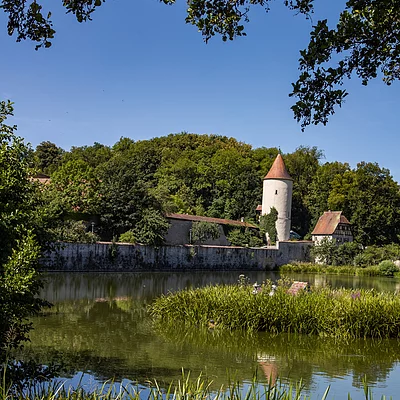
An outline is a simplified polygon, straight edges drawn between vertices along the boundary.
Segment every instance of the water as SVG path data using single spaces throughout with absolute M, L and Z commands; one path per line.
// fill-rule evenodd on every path
M 189 370 L 195 378 L 201 371 L 211 377 L 216 388 L 226 382 L 228 376 L 234 377 L 244 383 L 250 382 L 256 370 L 261 380 L 276 379 L 277 375 L 285 382 L 295 382 L 302 379 L 307 391 L 315 398 L 320 398 L 328 385 L 331 385 L 330 398 L 345 398 L 349 391 L 354 399 L 363 399 L 362 382 L 365 376 L 377 399 L 383 394 L 395 397 L 400 391 L 400 382 L 395 376 L 399 374 L 400 342 L 396 340 L 359 340 L 347 342 L 308 336 L 256 334 L 251 337 L 243 333 L 194 328 L 190 329 L 177 325 L 168 329 L 154 326 L 145 309 L 155 296 L 188 287 L 198 287 L 213 283 L 232 283 L 237 281 L 239 272 L 192 272 L 188 273 L 115 273 L 99 274 L 63 273 L 49 274 L 42 296 L 54 304 L 53 309 L 34 319 L 34 329 L 31 335 L 32 342 L 26 347 L 26 355 L 44 363 L 61 362 L 63 366 L 62 379 L 68 378 L 73 385 L 83 383 L 90 389 L 110 378 L 120 382 L 130 380 L 143 384 L 150 379 L 155 379 L 163 384 L 181 378 L 181 369 Z M 326 284 L 336 287 L 361 287 L 389 291 L 399 290 L 396 279 L 380 278 L 303 275 L 292 278 L 321 285 Z M 279 278 L 278 274 L 269 272 L 246 272 L 252 282 Z

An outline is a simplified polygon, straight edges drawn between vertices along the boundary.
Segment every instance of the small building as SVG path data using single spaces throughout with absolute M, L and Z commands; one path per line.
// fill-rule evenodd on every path
M 178 245 L 189 244 L 192 242 L 191 237 L 191 231 L 193 222 L 205 222 L 219 224 L 220 237 L 216 239 L 210 239 L 201 244 L 213 245 L 228 246 L 230 245 L 230 243 L 225 235 L 224 226 L 229 226 L 241 228 L 248 228 L 258 230 L 258 229 L 255 225 L 245 222 L 233 220 L 208 217 L 184 214 L 178 214 L 170 213 L 165 215 L 170 224 L 167 234 L 166 233 L 164 243 L 168 245 Z
M 346 242 L 353 242 L 353 237 L 350 223 L 347 219 L 342 213 L 342 211 L 326 211 L 319 219 L 312 233 L 312 241 L 317 245 L 323 238 L 329 238 L 336 241 L 338 244 L 342 244 Z

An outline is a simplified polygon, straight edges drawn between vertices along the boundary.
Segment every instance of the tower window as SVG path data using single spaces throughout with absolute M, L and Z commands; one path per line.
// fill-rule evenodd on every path
M 278 194 L 278 190 L 275 190 L 275 195 L 277 195 Z

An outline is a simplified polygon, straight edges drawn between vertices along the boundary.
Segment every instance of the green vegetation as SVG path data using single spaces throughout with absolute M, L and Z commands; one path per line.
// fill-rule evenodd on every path
M 192 223 L 192 242 L 196 242 L 203 243 L 209 240 L 214 240 L 219 238 L 221 233 L 220 234 L 220 229 L 218 224 L 201 221 L 197 221 Z
M 268 235 L 268 238 L 271 244 L 275 244 L 277 239 L 277 235 L 276 222 L 278 218 L 278 213 L 275 207 L 272 207 L 269 213 L 264 215 L 260 217 L 260 231 L 263 236 L 266 234 Z
M 326 389 L 322 396 L 317 398 L 304 394 L 305 387 L 301 380 L 295 385 L 285 385 L 279 382 L 277 384 L 260 382 L 256 375 L 245 389 L 241 382 L 227 378 L 227 383 L 220 386 L 215 389 L 211 378 L 201 374 L 195 379 L 190 376 L 190 372 L 186 373 L 182 370 L 182 378 L 171 382 L 165 387 L 156 380 L 150 380 L 147 385 L 141 387 L 134 384 L 118 385 L 111 383 L 87 392 L 82 386 L 74 389 L 65 387 L 62 383 L 34 389 L 30 393 L 14 392 L 0 385 L 1 400 L 40 400 L 44 399 L 65 400 L 117 400 L 125 397 L 131 400 L 210 400 L 214 399 L 227 400 L 310 400 L 315 399 L 328 400 L 330 387 Z M 364 390 L 365 400 L 373 400 L 372 391 L 364 381 Z M 351 400 L 351 396 L 349 393 L 346 399 Z
M 122 138 L 110 148 L 95 142 L 92 146 L 74 147 L 69 151 L 64 151 L 48 141 L 39 145 L 35 153 L 35 163 L 51 174 L 51 183 L 43 188 L 43 193 L 59 225 L 69 218 L 92 220 L 93 214 L 98 215 L 95 231 L 104 240 L 109 240 L 131 230 L 135 232 L 137 242 L 144 243 L 158 242 L 165 227 L 164 213 L 182 213 L 236 220 L 244 219 L 254 224 L 258 223 L 255 210 L 262 197 L 262 179 L 266 175 L 278 153 L 276 148 L 253 148 L 249 145 L 224 136 L 183 133 L 136 142 L 128 138 Z M 351 223 L 356 242 L 364 246 L 400 243 L 400 193 L 388 170 L 381 168 L 376 164 L 361 162 L 352 170 L 349 165 L 336 162 L 322 164 L 323 152 L 315 147 L 300 147 L 291 153 L 284 154 L 286 166 L 293 180 L 292 229 L 304 237 L 308 237 L 322 213 L 327 210 L 342 210 Z M 244 230 L 233 232 L 229 228 L 232 243 L 239 245 L 261 245 L 260 240 Z M 149 238 L 149 230 L 139 231 L 145 224 L 157 232 L 158 239 Z M 273 223 L 269 223 L 272 237 L 273 237 Z M 368 211 L 364 206 L 368 198 Z M 260 221 L 262 231 L 264 222 Z
M 249 331 L 265 331 L 275 333 L 287 332 L 341 338 L 400 338 L 400 297 L 394 294 L 363 290 L 358 291 L 341 289 L 316 288 L 309 292 L 304 291 L 294 296 L 287 292 L 288 286 L 286 282 L 281 283 L 275 293 L 271 293 L 271 282 L 263 284 L 261 293 L 253 294 L 251 287 L 234 285 L 209 287 L 183 291 L 160 297 L 150 306 L 150 313 L 156 319 L 167 323 L 182 321 L 190 325 L 200 324 L 206 326 L 211 319 L 215 321 L 215 327 L 229 329 L 241 329 Z
M 331 271 L 343 271 L 335 273 L 344 273 L 348 270 L 350 274 L 360 275 L 381 276 L 392 276 L 400 270 L 392 260 L 396 261 L 400 259 L 400 246 L 397 244 L 392 244 L 381 246 L 369 246 L 363 249 L 360 245 L 355 242 L 348 242 L 337 246 L 335 241 L 325 238 L 311 249 L 311 256 L 319 265 L 309 264 L 300 264 L 292 266 L 283 266 L 279 268 L 283 272 L 287 272 L 291 270 L 299 272 L 309 272 L 332 273 Z M 345 268 L 336 268 L 340 266 Z
M 260 236 L 260 232 L 250 228 L 245 228 L 241 227 L 239 228 L 235 227 L 231 227 L 227 226 L 229 227 L 224 227 L 224 231 L 226 231 L 226 235 L 229 242 L 234 246 L 249 247 L 259 247 L 264 245 L 264 241 Z
M 358 267 L 350 265 L 340 265 L 335 266 L 329 265 L 310 263 L 298 263 L 286 264 L 279 267 L 279 271 L 282 273 L 305 273 L 328 274 L 343 275 L 366 276 L 385 276 L 387 277 L 400 276 L 399 269 L 390 261 L 383 261 L 378 265 L 373 265 L 366 267 Z
M 29 180 L 32 162 L 32 151 L 22 140 L 14 134 L 16 127 L 5 125 L 6 118 L 13 115 L 12 103 L 0 102 L 0 270 L 0 372 L 1 374 L 10 349 L 19 348 L 26 339 L 31 326 L 30 317 L 37 314 L 47 303 L 37 297 L 41 288 L 41 284 L 36 269 L 38 259 L 40 255 L 39 240 L 42 236 L 45 210 L 40 207 L 40 193 L 37 185 Z

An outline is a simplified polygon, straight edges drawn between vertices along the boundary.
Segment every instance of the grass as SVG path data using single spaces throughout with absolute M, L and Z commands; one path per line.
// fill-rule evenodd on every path
M 117 385 L 107 382 L 101 387 L 89 392 L 80 387 L 74 389 L 70 388 L 66 389 L 63 384 L 37 388 L 25 393 L 16 393 L 0 384 L 0 400 L 307 400 L 318 399 L 304 393 L 304 387 L 301 381 L 294 385 L 284 386 L 279 383 L 275 385 L 259 383 L 256 377 L 246 386 L 236 381 L 226 380 L 229 382 L 215 390 L 211 388 L 211 380 L 201 375 L 196 379 L 191 379 L 190 373 L 182 373 L 181 379 L 176 382 L 172 382 L 165 388 L 160 387 L 157 381 L 149 381 L 147 387 L 140 387 L 136 385 Z M 373 396 L 368 386 L 364 382 L 364 392 L 365 400 L 372 400 Z M 321 400 L 328 400 L 329 386 L 322 396 L 317 398 Z M 350 393 L 346 398 L 352 400 Z M 384 395 L 380 399 L 385 400 Z
M 274 333 L 284 332 L 340 338 L 400 338 L 400 297 L 395 294 L 377 292 L 373 290 L 358 290 L 319 288 L 295 296 L 287 293 L 287 284 L 281 284 L 273 296 L 268 295 L 271 289 L 270 282 L 262 286 L 261 292 L 255 295 L 251 292 L 253 287 L 236 285 L 224 286 L 210 286 L 203 288 L 186 290 L 158 297 L 150 307 L 150 314 L 159 322 L 169 324 L 182 321 L 187 324 L 208 326 L 210 320 L 214 321 L 215 329 L 239 329 L 249 331 L 266 331 Z
M 306 273 L 327 274 L 342 275 L 365 276 L 393 276 L 393 274 L 389 275 L 386 271 L 378 266 L 380 265 L 374 265 L 366 267 L 358 267 L 349 265 L 339 266 L 332 266 L 320 264 L 310 263 L 295 263 L 283 265 L 279 267 L 279 272 L 284 273 Z M 395 271 L 394 276 L 400 277 L 400 273 Z

